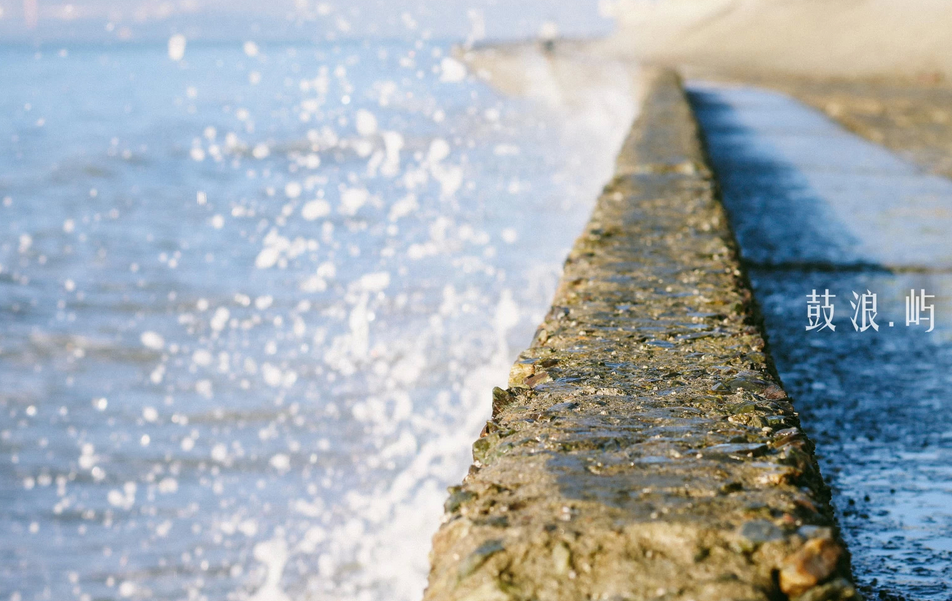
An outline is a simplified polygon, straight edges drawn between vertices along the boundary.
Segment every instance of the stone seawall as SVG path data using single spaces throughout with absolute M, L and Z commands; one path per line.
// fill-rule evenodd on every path
M 641 113 L 619 155 L 615 177 L 604 189 L 591 219 L 570 254 L 551 310 L 512 370 L 508 388 L 493 391 L 493 417 L 473 447 L 474 464 L 461 486 L 451 489 L 443 525 L 434 538 L 427 601 L 682 600 L 707 601 L 796 599 L 810 601 L 858 598 L 850 579 L 849 557 L 836 532 L 833 516 L 809 441 L 771 365 L 748 282 L 741 269 L 736 246 L 707 161 L 694 117 L 675 73 L 654 73 Z

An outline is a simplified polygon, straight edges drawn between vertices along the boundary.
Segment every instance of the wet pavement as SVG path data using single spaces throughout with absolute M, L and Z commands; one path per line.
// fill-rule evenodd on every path
M 786 390 L 793 396 L 807 432 L 816 443 L 822 471 L 833 490 L 833 501 L 852 554 L 857 582 L 871 599 L 952 599 L 952 416 L 948 411 L 952 381 L 952 225 L 952 181 L 925 174 L 888 151 L 840 128 L 821 114 L 783 95 L 753 88 L 695 82 L 688 86 L 763 315 L 771 349 Z M 808 293 L 830 291 L 835 329 L 808 329 Z M 907 324 L 906 300 L 913 291 L 933 295 L 925 304 L 934 306 L 934 323 Z M 855 314 L 853 302 L 863 308 L 863 294 L 876 294 L 875 326 L 858 332 L 850 318 L 863 328 L 862 312 Z
M 793 97 L 822 112 L 848 130 L 889 149 L 931 173 L 952 177 L 952 86 L 949 82 L 934 78 L 919 78 L 834 79 L 792 76 L 788 74 L 738 73 L 727 80 L 772 89 Z M 714 78 L 723 79 L 725 74 L 711 74 Z

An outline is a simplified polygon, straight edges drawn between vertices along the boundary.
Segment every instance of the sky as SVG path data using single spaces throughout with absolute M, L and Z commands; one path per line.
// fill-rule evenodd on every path
M 527 38 L 536 35 L 549 23 L 554 23 L 563 35 L 574 37 L 603 35 L 611 31 L 611 22 L 602 16 L 606 0 L 267 0 L 5 0 L 0 0 L 0 43 L 159 41 L 179 32 L 192 39 L 221 40 L 256 38 L 265 40 L 336 39 L 373 37 L 421 37 L 460 39 L 483 36 L 491 40 Z

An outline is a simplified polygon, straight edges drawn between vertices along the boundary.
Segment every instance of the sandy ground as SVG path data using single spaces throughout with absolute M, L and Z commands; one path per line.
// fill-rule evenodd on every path
M 931 173 L 952 177 L 952 34 L 952 1 L 938 0 L 617 0 L 610 5 L 619 27 L 616 36 L 591 46 L 594 53 L 642 62 L 678 65 L 687 76 L 731 81 L 776 89 L 815 107 L 850 130 L 897 153 Z
M 619 33 L 606 43 L 606 50 L 643 61 L 701 65 L 731 71 L 780 73 L 819 76 L 869 77 L 874 76 L 952 76 L 952 37 L 948 34 L 952 19 L 952 3 L 942 0 L 617 0 L 608 6 L 619 25 Z

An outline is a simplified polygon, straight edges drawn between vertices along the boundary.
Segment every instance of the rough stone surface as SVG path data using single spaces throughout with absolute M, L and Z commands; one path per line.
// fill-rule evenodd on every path
M 461 486 L 452 488 L 444 523 L 434 538 L 427 601 L 550 600 L 774 600 L 790 598 L 781 588 L 781 571 L 788 570 L 788 591 L 804 599 L 845 599 L 857 597 L 850 580 L 849 558 L 838 537 L 810 442 L 802 431 L 790 400 L 781 388 L 766 351 L 750 289 L 738 262 L 737 251 L 698 137 L 697 127 L 676 75 L 666 71 L 655 76 L 640 116 L 619 156 L 617 175 L 600 197 L 591 220 L 569 256 L 553 307 L 511 372 L 508 388 L 493 391 L 493 417 L 473 448 L 474 464 Z

